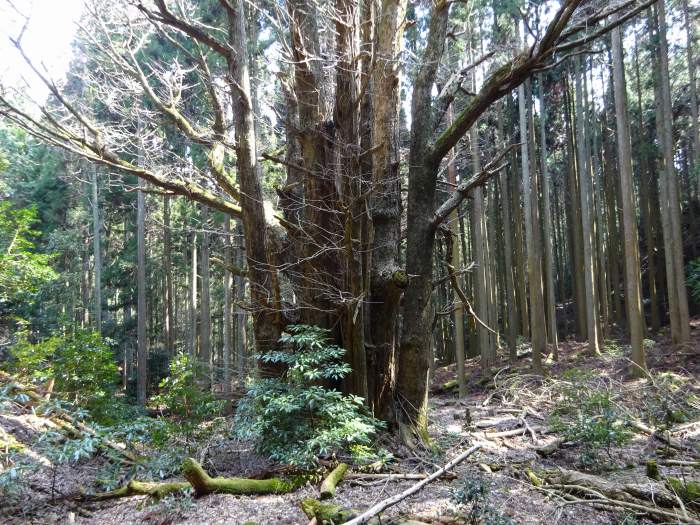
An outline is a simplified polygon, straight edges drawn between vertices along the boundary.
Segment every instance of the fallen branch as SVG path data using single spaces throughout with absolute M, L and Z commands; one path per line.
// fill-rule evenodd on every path
M 398 480 L 421 480 L 427 478 L 430 474 L 420 473 L 369 473 L 365 474 L 361 473 L 346 474 L 345 479 L 352 480 L 385 480 L 389 481 Z M 447 472 L 439 477 L 447 479 L 456 479 L 456 474 L 449 472 Z
M 641 421 L 639 420 L 634 420 L 629 423 L 632 427 L 660 441 L 670 447 L 679 450 L 689 453 L 694 457 L 698 457 L 698 453 L 691 447 L 683 445 L 679 440 L 666 435 L 654 428 L 650 427 Z
M 304 482 L 303 478 L 293 481 L 287 481 L 280 478 L 259 479 L 210 477 L 197 461 L 188 457 L 183 463 L 182 472 L 187 481 L 167 482 L 143 482 L 135 480 L 131 480 L 124 486 L 109 492 L 95 494 L 92 498 L 100 500 L 139 495 L 146 495 L 160 499 L 166 495 L 193 487 L 196 496 L 201 496 L 216 493 L 239 495 L 258 495 L 287 493 L 299 487 Z
M 531 431 L 533 432 L 535 431 L 539 432 L 543 434 L 551 433 L 552 431 L 544 427 L 537 426 L 533 427 L 523 427 L 506 431 L 496 432 L 488 433 L 490 432 L 484 432 L 481 434 L 488 439 L 497 438 L 512 437 L 524 434 Z
M 343 479 L 348 469 L 348 465 L 345 463 L 340 463 L 336 468 L 332 470 L 328 476 L 323 481 L 320 487 L 320 499 L 330 499 L 335 495 L 336 487 Z
M 237 495 L 247 495 L 278 494 L 290 492 L 302 484 L 277 478 L 261 479 L 210 477 L 197 461 L 192 458 L 187 458 L 183 463 L 183 475 L 194 489 L 197 496 L 201 496 L 214 493 L 221 493 Z
M 149 496 L 160 499 L 170 494 L 191 488 L 191 485 L 187 482 L 143 482 L 132 480 L 124 486 L 114 490 L 107 492 L 95 494 L 92 498 L 98 500 L 102 500 L 141 495 Z
M 368 523 L 372 518 L 388 508 L 398 503 L 409 496 L 418 492 L 426 485 L 439 477 L 463 461 L 468 457 L 481 448 L 481 444 L 477 444 L 460 454 L 444 466 L 436 471 L 432 474 L 401 493 L 386 499 L 373 506 L 362 514 L 346 522 L 345 525 L 358 525 Z

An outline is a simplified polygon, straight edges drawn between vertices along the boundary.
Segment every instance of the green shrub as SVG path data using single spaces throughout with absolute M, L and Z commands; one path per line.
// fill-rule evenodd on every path
M 119 379 L 117 367 L 108 341 L 95 332 L 89 331 L 80 331 L 66 336 L 55 336 L 35 344 L 24 341 L 15 345 L 11 351 L 13 367 L 17 373 L 36 382 L 45 382 L 52 378 L 56 381 L 54 387 L 57 394 L 81 407 L 88 408 L 98 420 L 104 411 L 114 402 L 114 394 Z
M 210 416 L 214 415 L 221 410 L 221 403 L 215 401 L 210 391 L 203 389 L 200 385 L 206 379 L 206 372 L 199 362 L 188 353 L 180 353 L 171 360 L 169 367 L 169 375 L 159 382 L 160 393 L 152 398 L 155 403 L 164 407 L 172 414 L 188 421 L 198 423 Z
M 692 296 L 696 301 L 700 302 L 700 258 L 694 260 L 689 262 L 686 268 L 686 281 Z
M 687 378 L 670 372 L 654 373 L 650 372 L 648 378 L 648 386 L 643 401 L 642 417 L 648 421 L 659 430 L 666 431 L 672 428 L 675 424 L 687 422 L 697 415 L 696 402 L 693 392 L 689 387 Z
M 286 370 L 282 378 L 254 379 L 240 404 L 235 419 L 235 431 L 241 437 L 255 439 L 258 452 L 283 463 L 301 467 L 309 467 L 315 465 L 319 456 L 328 456 L 350 448 L 354 445 L 368 445 L 382 424 L 366 413 L 363 398 L 344 394 L 318 383 L 341 380 L 352 370 L 342 359 L 345 350 L 328 343 L 326 330 L 306 325 L 288 326 L 288 332 L 279 341 L 286 348 L 260 356 L 264 362 L 285 364 Z
M 514 525 L 515 523 L 511 518 L 492 506 L 490 499 L 490 484 L 480 476 L 473 479 L 465 478 L 461 479 L 461 486 L 457 489 L 452 490 L 450 500 L 458 506 L 458 517 L 464 520 L 465 523 L 473 524 L 498 525 Z
M 628 430 L 626 417 L 622 410 L 614 403 L 611 389 L 607 385 L 595 384 L 592 373 L 574 369 L 562 375 L 568 380 L 557 385 L 561 398 L 551 418 L 550 425 L 556 431 L 562 433 L 566 440 L 579 443 L 582 448 L 580 459 L 583 466 L 589 468 L 597 466 L 601 463 L 601 452 L 605 452 L 609 459 L 612 460 L 612 449 L 624 445 L 632 438 L 632 433 Z

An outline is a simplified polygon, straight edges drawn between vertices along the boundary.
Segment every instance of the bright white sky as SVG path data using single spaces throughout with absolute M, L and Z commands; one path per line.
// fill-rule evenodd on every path
M 13 6 L 23 14 L 29 16 L 30 20 L 22 39 L 23 47 L 36 66 L 45 66 L 51 77 L 61 81 L 68 67 L 71 57 L 71 46 L 76 30 L 75 23 L 81 15 L 85 0 L 0 0 L 0 76 L 4 85 L 24 88 L 26 82 L 30 96 L 41 102 L 47 97 L 47 90 L 30 70 L 9 40 L 18 36 L 24 23 L 24 18 L 16 12 Z

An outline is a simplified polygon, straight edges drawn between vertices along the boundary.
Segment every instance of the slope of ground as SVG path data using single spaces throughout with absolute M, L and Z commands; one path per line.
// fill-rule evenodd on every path
M 585 345 L 569 340 L 561 344 L 559 362 L 549 364 L 545 379 L 529 374 L 527 356 L 514 365 L 504 363 L 485 376 L 474 361 L 468 363 L 469 395 L 460 401 L 453 392 L 454 368 L 438 369 L 434 379 L 435 391 L 430 403 L 430 447 L 411 451 L 388 440 L 385 444 L 396 458 L 383 471 L 398 473 L 430 473 L 476 442 L 483 448 L 453 470 L 454 475 L 437 480 L 384 513 L 382 523 L 399 516 L 427 523 L 558 523 L 575 525 L 655 522 L 696 523 L 700 520 L 698 495 L 680 493 L 700 479 L 700 318 L 693 321 L 692 345 L 672 348 L 663 334 L 647 349 L 650 377 L 637 379 L 630 376 L 626 347 L 610 341 L 600 357 L 587 356 Z M 95 502 L 81 494 L 92 489 L 110 454 L 100 450 L 89 458 L 54 467 L 50 458 L 43 458 L 47 465 L 25 479 L 18 493 L 2 496 L 0 515 L 4 523 L 161 524 L 309 524 L 299 505 L 302 498 L 318 497 L 318 483 L 311 483 L 289 494 L 253 497 L 217 494 L 195 499 L 184 494 L 157 501 L 141 496 Z M 225 442 L 204 450 L 199 458 L 212 475 L 257 477 L 273 471 L 275 467 L 255 456 L 247 443 Z M 29 455 L 39 434 L 57 430 L 55 421 L 18 405 L 0 414 L 0 435 L 5 449 L 24 447 Z M 416 481 L 353 476 L 339 485 L 333 503 L 362 510 L 413 485 Z M 660 470 L 656 481 L 648 477 L 654 465 Z M 600 432 L 612 432 L 614 437 L 601 439 Z M 595 484 L 606 481 L 606 494 Z M 618 432 L 625 438 L 615 444 Z

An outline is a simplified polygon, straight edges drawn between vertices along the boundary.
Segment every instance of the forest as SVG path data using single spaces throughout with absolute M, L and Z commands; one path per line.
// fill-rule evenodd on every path
M 0 522 L 11 524 L 272 524 L 315 525 L 700 524 L 700 142 L 697 68 L 700 64 L 700 1 L 688 0 L 70 0 L 80 13 L 67 27 L 57 18 L 36 29 L 49 0 L 0 0 L 0 240 Z M 46 50 L 60 33 L 71 40 L 66 68 L 53 68 Z

